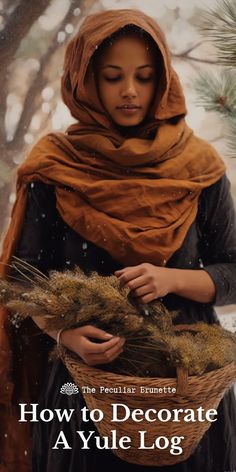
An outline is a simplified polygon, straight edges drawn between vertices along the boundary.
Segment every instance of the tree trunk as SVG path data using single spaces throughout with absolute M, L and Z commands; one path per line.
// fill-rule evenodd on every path
M 66 24 L 72 22 L 76 23 L 79 20 L 73 16 L 74 7 L 81 7 L 81 15 L 86 15 L 95 0 L 86 0 L 86 2 L 76 0 L 76 2 L 72 0 L 68 11 L 55 33 L 45 54 L 41 59 L 40 69 L 32 84 L 30 86 L 25 97 L 23 110 L 12 142 L 6 142 L 4 119 L 5 119 L 6 97 L 7 93 L 5 87 L 7 87 L 5 78 L 7 71 L 0 75 L 0 85 L 2 79 L 2 88 L 0 88 L 0 104 L 1 108 L 0 127 L 0 159 L 12 168 L 12 176 L 14 173 L 17 165 L 15 164 L 13 159 L 14 155 L 18 157 L 23 156 L 25 146 L 24 139 L 24 135 L 30 123 L 32 116 L 37 112 L 39 94 L 47 82 L 46 72 L 55 53 L 59 46 L 57 40 L 57 36 L 59 31 L 64 28 Z M 27 33 L 35 20 L 40 16 L 50 1 L 42 0 L 35 5 L 29 5 L 29 2 L 23 0 L 15 9 L 13 15 L 14 19 L 21 17 L 26 23 L 22 26 L 14 31 L 14 45 L 8 53 L 0 49 L 0 59 L 2 52 L 6 64 L 11 62 L 20 42 Z M 12 178 L 9 183 L 7 182 L 0 187 L 0 217 L 2 225 L 2 231 L 6 227 L 11 207 L 9 203 L 9 199 L 14 187 Z M 26 7 L 31 9 L 30 24 L 29 17 L 24 18 L 24 12 Z M 5 44 L 6 46 L 10 36 L 6 34 Z M 13 17 L 11 20 L 11 28 L 13 28 Z M 1 233 L 0 242 L 3 235 Z M 19 13 L 20 6 L 22 11 Z M 4 30 L 9 31 L 8 27 Z
M 5 140 L 5 129 L 4 122 L 6 110 L 6 100 L 8 76 L 8 68 L 22 40 L 27 34 L 34 23 L 44 11 L 50 3 L 50 0 L 39 0 L 30 2 L 26 0 L 22 0 L 16 7 L 10 15 L 4 28 L 1 32 L 0 51 L 0 62 L 1 66 L 0 77 L 0 140 L 2 144 Z M 5 158 L 1 154 L 1 159 Z

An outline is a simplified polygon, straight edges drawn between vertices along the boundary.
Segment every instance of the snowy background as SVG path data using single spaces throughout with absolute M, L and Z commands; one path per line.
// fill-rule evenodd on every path
M 203 107 L 198 106 L 194 83 L 200 70 L 208 70 L 213 74 L 218 69 L 216 54 L 211 43 L 200 34 L 200 27 L 204 10 L 215 7 L 217 0 L 83 0 L 56 0 L 31 2 L 29 10 L 24 10 L 27 2 L 23 1 L 1 0 L 0 5 L 0 29 L 1 49 L 3 56 L 0 80 L 0 141 L 1 145 L 0 164 L 0 220 L 2 238 L 9 221 L 10 210 L 15 198 L 14 187 L 15 170 L 35 141 L 49 130 L 64 130 L 72 121 L 70 114 L 60 99 L 60 79 L 62 72 L 64 50 L 69 39 L 78 28 L 85 15 L 106 9 L 137 8 L 150 15 L 158 21 L 165 32 L 172 55 L 174 66 L 180 77 L 186 96 L 188 111 L 187 122 L 194 130 L 196 134 L 211 142 L 221 154 L 227 165 L 227 172 L 232 184 L 232 192 L 236 203 L 236 159 L 227 158 L 227 146 L 224 138 L 225 126 L 223 119 L 213 112 L 206 112 Z M 236 306 L 229 306 L 218 310 L 223 324 L 228 329 L 236 331 Z

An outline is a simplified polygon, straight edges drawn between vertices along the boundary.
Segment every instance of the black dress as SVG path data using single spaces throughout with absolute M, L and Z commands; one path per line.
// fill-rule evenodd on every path
M 233 388 L 227 393 L 218 408 L 218 420 L 214 422 L 199 444 L 194 454 L 186 461 L 172 467 L 146 467 L 129 464 L 119 459 L 109 450 L 99 450 L 93 445 L 89 451 L 82 450 L 76 430 L 94 430 L 94 424 L 82 423 L 79 412 L 84 403 L 82 396 L 68 396 L 60 394 L 60 388 L 66 382 L 72 382 L 70 375 L 60 361 L 50 362 L 46 373 L 39 400 L 39 411 L 45 408 L 75 408 L 78 412 L 69 423 L 60 424 L 55 421 L 35 423 L 33 438 L 33 459 L 32 472 L 93 472 L 101 469 L 126 472 L 142 471 L 187 472 L 232 472 L 236 470 L 236 403 Z M 218 182 L 203 191 L 200 198 L 197 218 L 190 228 L 182 246 L 169 260 L 167 266 L 185 269 L 203 268 L 211 275 L 216 287 L 215 305 L 236 304 L 236 219 L 227 177 L 223 176 Z M 55 196 L 53 187 L 39 182 L 29 184 L 27 208 L 21 236 L 16 255 L 47 273 L 51 269 L 63 270 L 72 269 L 78 264 L 87 274 L 93 269 L 102 275 L 109 275 L 121 267 L 106 251 L 83 239 L 62 220 L 56 208 Z M 171 294 L 161 299 L 167 308 L 181 311 L 176 320 L 177 323 L 193 323 L 200 320 L 210 323 L 219 323 L 212 304 L 202 304 Z M 71 449 L 52 449 L 62 429 Z M 68 192 L 73 191 L 68 187 Z

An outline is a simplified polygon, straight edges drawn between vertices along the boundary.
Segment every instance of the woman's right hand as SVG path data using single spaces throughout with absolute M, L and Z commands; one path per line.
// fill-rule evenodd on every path
M 114 336 L 102 330 L 91 325 L 88 325 L 73 329 L 67 329 L 62 332 L 60 338 L 62 346 L 63 345 L 80 356 L 87 365 L 92 366 L 109 363 L 116 359 L 123 350 L 125 339 L 117 336 Z M 103 342 L 94 342 L 90 339 L 96 339 Z

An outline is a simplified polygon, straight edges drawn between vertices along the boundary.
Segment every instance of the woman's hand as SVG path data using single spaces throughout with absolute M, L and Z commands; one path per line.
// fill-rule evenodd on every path
M 115 274 L 118 278 L 122 287 L 127 287 L 131 289 L 131 295 L 138 298 L 141 303 L 148 303 L 157 298 L 163 297 L 169 293 L 176 290 L 176 269 L 155 266 L 149 263 L 143 263 L 139 265 L 122 269 L 115 272 Z
M 77 354 L 82 358 L 87 365 L 92 366 L 109 363 L 116 359 L 123 350 L 123 346 L 126 340 L 117 336 L 114 336 L 100 329 L 90 325 L 85 326 L 73 329 L 67 329 L 61 333 L 61 344 Z M 96 339 L 103 342 L 94 342 L 90 339 Z
M 155 266 L 149 263 L 143 263 L 136 266 L 124 268 L 115 272 L 115 274 L 118 278 L 122 287 L 128 287 L 131 291 L 131 295 L 138 298 L 141 303 L 148 303 L 157 298 L 163 297 L 170 293 L 174 293 L 182 297 L 201 303 L 213 303 L 216 295 L 216 288 L 213 280 L 208 272 L 199 268 L 193 269 L 180 269 Z

